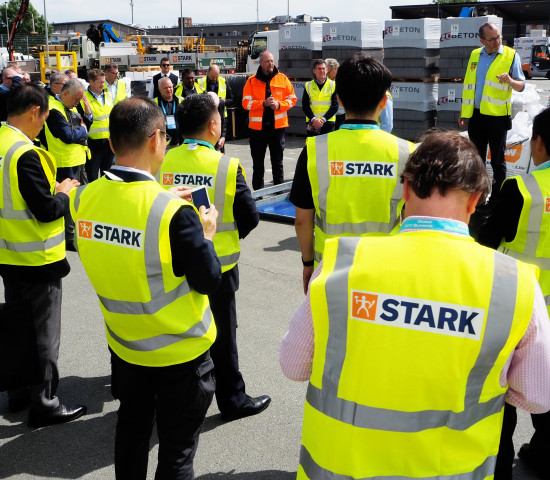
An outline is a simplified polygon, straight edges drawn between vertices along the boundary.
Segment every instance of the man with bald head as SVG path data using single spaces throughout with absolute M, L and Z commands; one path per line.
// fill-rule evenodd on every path
M 7 93 L 23 84 L 23 79 L 22 75 L 18 73 L 16 69 L 12 67 L 6 67 L 2 72 L 2 83 L 0 86 L 0 121 L 5 122 L 7 119 Z
M 173 147 L 179 145 L 180 141 L 179 127 L 176 115 L 176 111 L 178 104 L 182 102 L 184 98 L 174 95 L 174 87 L 170 77 L 161 77 L 158 83 L 159 96 L 155 98 L 155 101 L 162 110 L 166 120 L 166 132 L 171 138 L 168 147 Z
M 251 153 L 253 160 L 253 175 L 252 184 L 254 190 L 264 188 L 264 160 L 266 149 L 269 145 L 274 185 L 284 182 L 283 159 L 283 154 L 285 143 L 285 131 L 289 124 L 287 114 L 288 110 L 294 106 L 297 100 L 293 87 L 288 78 L 275 67 L 273 55 L 266 49 L 259 57 L 260 65 L 256 74 L 248 78 L 244 88 L 242 104 L 245 109 L 249 111 L 249 132 Z

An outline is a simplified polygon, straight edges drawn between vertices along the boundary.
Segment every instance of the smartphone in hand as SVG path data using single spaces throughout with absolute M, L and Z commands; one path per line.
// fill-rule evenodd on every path
M 210 208 L 210 202 L 208 192 L 205 186 L 195 187 L 191 192 L 192 202 L 197 209 L 199 209 L 201 205 L 205 205 L 207 214 Z

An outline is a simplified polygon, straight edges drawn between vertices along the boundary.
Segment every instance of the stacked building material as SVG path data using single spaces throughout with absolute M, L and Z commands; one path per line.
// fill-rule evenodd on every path
M 382 21 L 366 19 L 365 20 L 342 22 L 327 22 L 323 23 L 322 28 L 323 35 L 322 54 L 322 58 L 336 58 L 340 63 L 349 57 L 358 52 L 366 56 L 375 58 L 381 62 L 383 58 L 383 26 Z
M 393 134 L 399 137 L 414 141 L 419 139 L 424 131 L 435 126 L 435 120 L 438 97 L 438 84 L 433 82 L 432 83 L 418 82 L 394 82 L 390 89 L 393 99 Z
M 281 72 L 292 78 L 310 78 L 312 75 L 312 61 L 316 58 L 322 58 L 322 22 L 314 21 L 316 22 L 283 25 L 279 30 L 279 68 Z
M 491 22 L 496 24 L 501 31 L 502 29 L 502 18 L 492 15 L 480 17 L 454 18 L 452 17 L 441 20 L 441 46 L 439 66 L 440 72 L 440 78 L 449 80 L 458 79 L 463 79 L 467 68 L 470 55 L 473 49 L 481 47 L 479 33 L 480 26 L 487 22 Z
M 458 123 L 462 102 L 463 83 L 439 83 L 438 94 L 436 127 L 439 129 L 448 130 L 454 130 L 459 129 Z
M 439 70 L 439 53 L 441 30 L 441 19 L 424 18 L 410 20 L 389 20 L 385 22 L 384 39 L 383 43 L 384 49 L 384 63 L 390 70 L 394 77 L 409 80 L 434 79 Z
M 297 97 L 297 101 L 294 107 L 288 111 L 288 116 L 289 126 L 286 133 L 290 134 L 306 136 L 306 118 L 302 108 L 302 98 L 306 82 L 302 81 L 292 81 L 295 93 Z

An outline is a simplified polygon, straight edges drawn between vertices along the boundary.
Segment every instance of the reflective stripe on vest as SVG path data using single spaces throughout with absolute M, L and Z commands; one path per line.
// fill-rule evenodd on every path
M 311 286 L 312 315 L 315 332 L 315 355 L 310 383 L 307 391 L 301 466 L 309 478 L 436 479 L 444 478 L 485 479 L 485 472 L 493 473 L 500 429 L 506 388 L 500 386 L 495 365 L 503 366 L 524 332 L 530 319 L 534 292 L 533 269 L 497 252 L 485 253 L 471 241 L 458 239 L 447 240 L 448 234 L 420 236 L 415 232 L 387 239 L 364 239 L 349 237 L 334 239 L 327 245 L 324 269 Z M 352 291 L 363 288 L 368 295 L 377 281 L 374 272 L 394 250 L 401 247 L 415 250 L 422 245 L 458 247 L 461 258 L 469 259 L 471 253 L 478 254 L 483 266 L 492 265 L 492 271 L 485 273 L 493 281 L 477 296 L 451 294 L 441 297 L 444 287 L 425 288 L 426 297 L 416 297 L 421 288 L 405 286 L 415 277 L 407 274 L 395 291 L 387 290 L 394 272 L 405 254 L 389 264 L 389 276 L 380 279 L 381 291 L 390 297 L 415 302 L 417 310 L 424 304 L 440 303 L 450 308 L 460 298 L 466 307 L 480 308 L 481 319 L 467 336 L 478 333 L 475 339 L 438 335 L 436 327 L 419 330 L 399 328 L 394 336 L 387 328 L 396 328 L 392 321 L 403 322 L 405 315 L 381 321 L 382 300 L 376 292 L 369 300 L 378 301 L 377 313 L 366 320 L 359 320 L 350 297 Z M 414 362 L 423 363 L 430 373 L 430 363 L 438 358 L 444 345 L 452 348 L 445 364 L 451 363 L 464 348 L 464 364 L 454 372 L 452 379 L 459 382 L 459 386 L 442 391 L 438 400 L 430 400 L 431 395 L 411 392 L 411 399 L 391 400 L 400 387 L 384 387 L 387 369 L 394 370 L 410 355 L 418 354 L 415 341 L 434 346 L 433 350 Z M 395 470 L 392 463 L 382 460 L 369 466 L 369 454 L 365 452 L 364 463 L 354 464 L 368 445 L 352 442 L 377 441 L 383 438 L 400 445 L 410 443 L 409 458 Z M 453 438 L 460 450 L 466 452 L 468 447 L 458 445 L 461 440 L 465 442 L 477 435 L 487 440 L 490 447 L 482 451 L 480 458 L 466 461 L 469 471 L 459 464 L 454 475 L 435 475 L 453 467 L 443 447 L 453 448 Z M 424 463 L 414 466 L 414 452 L 428 441 L 445 436 L 441 445 L 434 444 L 434 450 L 446 460 L 441 466 L 436 462 L 428 467 Z M 396 364 L 385 365 L 384 347 L 393 337 L 398 350 L 408 338 L 412 348 L 397 356 Z M 343 443 L 337 451 L 351 449 L 350 456 L 342 459 L 336 453 L 330 459 L 331 445 L 325 443 L 327 436 Z M 361 343 L 370 335 L 374 342 L 381 340 L 380 365 L 370 363 L 377 355 L 372 346 Z M 418 382 L 424 389 L 437 380 L 433 375 L 423 382 L 421 369 Z M 479 263 L 475 262 L 465 272 L 475 272 Z M 416 325 L 421 316 L 424 322 L 427 317 L 421 313 L 410 325 Z M 389 385 L 401 379 L 397 371 L 395 379 L 388 378 Z M 419 261 L 424 262 L 429 254 L 421 254 Z M 361 348 L 370 351 L 370 355 L 361 355 Z M 362 360 L 370 374 L 363 374 Z M 365 382 L 358 390 L 353 382 Z M 370 255 L 377 259 L 365 265 Z M 324 425 L 328 430 L 318 431 L 319 425 Z M 393 448 L 390 459 L 399 452 Z M 455 270 L 462 272 L 462 261 Z M 446 272 L 451 278 L 455 268 Z M 354 372 L 363 375 L 354 380 Z M 384 249 L 384 242 L 394 242 Z M 371 471 L 378 473 L 371 476 L 364 474 Z M 432 476 L 421 473 L 433 470 Z
M 102 178 L 71 193 L 71 211 L 77 227 L 79 251 L 83 265 L 95 289 L 102 307 L 109 346 L 124 360 L 135 364 L 149 366 L 163 366 L 187 362 L 207 350 L 215 338 L 215 328 L 206 296 L 199 294 L 190 287 L 185 277 L 176 277 L 172 270 L 170 248 L 167 244 L 169 224 L 180 206 L 190 204 L 163 190 L 154 182 L 137 182 L 127 184 L 106 178 Z M 147 214 L 140 217 L 134 212 L 128 214 L 131 226 L 122 227 L 111 223 L 119 214 L 102 213 L 92 197 L 112 194 L 112 198 L 121 199 L 133 194 L 135 199 L 143 198 L 141 206 Z M 123 248 L 123 242 L 112 245 L 104 242 L 105 237 L 95 235 L 101 230 L 89 225 L 92 230 L 83 234 L 81 222 L 94 222 L 100 217 L 105 228 L 139 228 L 139 249 Z M 117 272 L 116 268 L 126 264 L 131 258 L 139 259 L 140 264 L 136 266 L 137 277 L 132 278 L 130 286 L 124 283 L 134 272 L 123 271 Z M 108 265 L 114 271 L 103 274 L 105 264 L 98 267 L 98 261 L 105 263 L 107 258 L 112 259 L 121 258 L 121 264 Z M 137 298 L 144 301 L 129 300 L 135 291 L 139 292 Z M 103 260 L 97 260 L 98 256 L 103 251 Z M 103 275 L 108 283 L 102 282 Z
M 57 162 L 57 168 L 72 167 L 84 164 L 86 161 L 87 151 L 87 147 L 76 143 L 67 144 L 52 134 L 46 121 L 44 128 L 45 128 L 46 138 L 49 152 L 53 155 Z M 62 114 L 68 126 L 72 129 L 69 123 L 67 114 L 66 114 L 64 105 L 58 100 L 53 97 L 50 97 L 50 110 L 57 110 Z
M 546 306 L 550 305 L 550 247 L 548 243 L 548 239 L 550 224 L 550 170 L 545 170 L 531 172 L 531 174 L 513 178 L 506 181 L 516 181 L 519 191 L 523 198 L 523 204 L 515 237 L 509 242 L 503 240 L 499 248 L 502 252 L 524 262 L 536 265 L 540 270 L 538 281 L 546 301 Z
M 233 202 L 226 204 L 226 196 L 234 200 L 238 163 L 231 168 L 231 162 L 239 161 L 227 155 L 222 155 L 216 161 L 215 186 L 212 192 L 212 186 L 205 185 L 213 198 L 213 202 L 219 213 L 216 225 L 216 233 L 213 240 L 214 246 L 222 267 L 222 273 L 234 267 L 240 256 L 240 250 L 237 225 L 233 217 Z M 210 155 L 215 156 L 221 154 L 213 150 L 202 147 L 197 150 L 187 150 L 191 144 L 187 143 L 168 152 L 160 171 L 162 188 L 169 188 L 174 185 L 175 176 L 179 174 L 188 177 L 192 177 L 196 174 L 212 174 L 211 167 L 212 159 Z M 204 160 L 201 165 L 197 165 L 198 158 L 194 156 L 200 153 Z M 170 180 L 165 182 L 165 175 L 169 176 Z M 223 221 L 229 216 L 232 221 Z M 190 186 L 192 183 L 180 183 Z M 191 154 L 194 157 L 185 157 Z
M 330 161 L 328 151 L 329 135 L 322 135 L 312 138 L 316 147 L 316 169 L 318 177 L 319 194 L 318 199 L 318 208 L 315 209 L 314 224 L 326 238 L 345 235 L 364 235 L 370 233 L 389 233 L 398 225 L 398 208 L 402 198 L 403 186 L 399 180 L 399 176 L 410 154 L 410 143 L 393 136 L 397 143 L 396 181 L 391 198 L 387 199 L 390 204 L 389 222 L 364 221 L 366 222 L 352 223 L 348 222 L 332 223 L 327 222 L 328 198 L 329 187 L 331 182 L 330 171 Z M 324 239 L 316 233 L 314 257 L 317 263 L 321 262 Z
M 331 101 L 332 96 L 335 90 L 335 82 L 327 78 L 321 90 L 319 90 L 319 85 L 313 80 L 306 83 L 305 87 L 310 99 L 310 104 L 312 112 L 316 118 L 321 117 L 330 109 Z M 335 122 L 335 115 L 327 120 L 330 121 Z M 305 121 L 309 122 L 310 120 L 307 116 Z M 315 87 L 312 87 L 314 83 Z
M 494 80 L 497 75 L 510 71 L 514 60 L 515 51 L 507 47 L 503 47 L 503 53 L 497 55 L 489 67 L 485 77 L 480 107 L 480 113 L 485 115 L 498 116 L 503 116 L 510 115 L 511 109 L 512 87 L 508 84 L 502 84 Z M 479 63 L 482 49 L 478 48 L 471 53 L 464 80 L 462 107 L 461 112 L 461 117 L 466 118 L 471 118 L 475 107 L 475 93 L 477 81 L 477 66 Z
M 103 105 L 87 90 L 85 94 L 88 100 L 93 117 L 93 121 L 88 132 L 89 139 L 105 139 L 109 138 L 109 120 L 110 112 L 113 107 L 113 102 L 110 94 L 108 91 L 104 91 L 104 97 L 105 105 Z
M 3 158 L 0 162 L 0 174 L 2 178 L 2 199 L 0 207 L 0 230 L 3 234 L 0 238 L 0 263 L 8 265 L 39 266 L 56 262 L 65 258 L 65 238 L 63 217 L 47 223 L 38 221 L 28 207 L 21 195 L 18 184 L 17 163 L 22 154 L 32 150 L 39 156 L 44 173 L 51 186 L 55 185 L 56 164 L 54 159 L 48 152 L 34 146 L 24 139 L 23 135 L 7 126 L 0 127 L 1 134 L 0 141 L 5 147 L 0 149 L 8 148 Z

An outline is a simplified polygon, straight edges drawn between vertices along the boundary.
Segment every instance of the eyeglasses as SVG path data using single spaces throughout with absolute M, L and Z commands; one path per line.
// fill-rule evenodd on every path
M 496 42 L 502 38 L 501 34 L 496 37 L 488 39 L 483 39 L 487 42 L 491 42 L 492 43 Z
M 171 135 L 170 135 L 165 131 L 159 130 L 162 135 L 165 135 L 167 144 L 168 142 L 169 144 L 172 138 Z M 148 139 L 149 138 L 156 134 L 156 129 L 155 131 L 148 135 Z
M 161 67 L 170 67 L 170 64 L 161 64 Z

